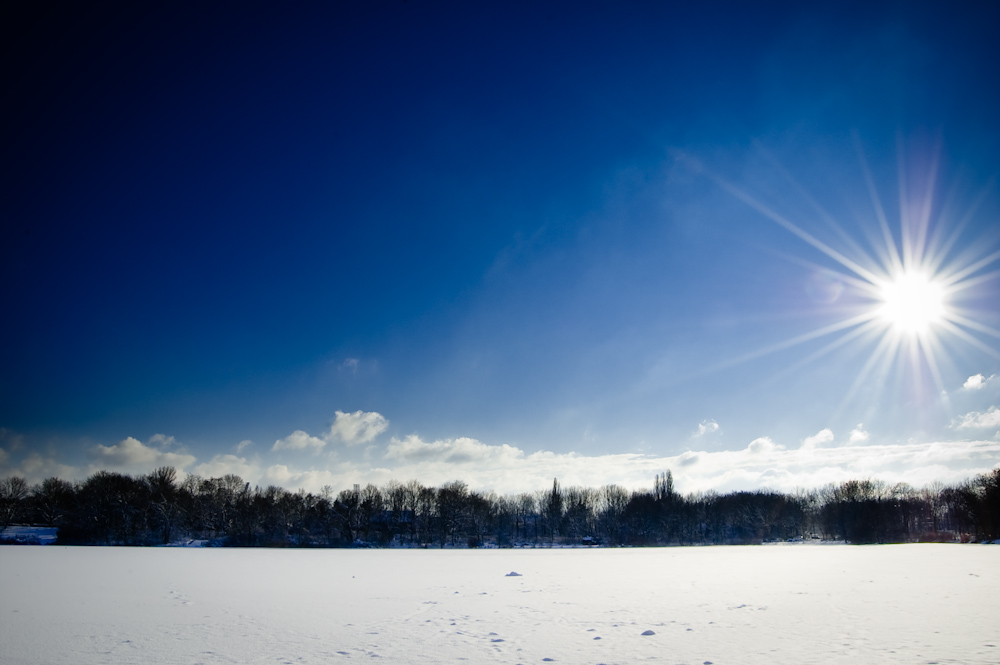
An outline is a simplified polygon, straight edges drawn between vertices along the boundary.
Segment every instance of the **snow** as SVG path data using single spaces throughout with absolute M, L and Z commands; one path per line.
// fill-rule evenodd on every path
M 0 547 L 0 659 L 7 665 L 45 663 L 345 663 L 377 657 L 389 663 L 434 663 L 459 660 L 501 663 L 743 663 L 1000 663 L 1000 548 L 980 545 L 796 546 L 519 550 L 269 550 L 265 549 Z

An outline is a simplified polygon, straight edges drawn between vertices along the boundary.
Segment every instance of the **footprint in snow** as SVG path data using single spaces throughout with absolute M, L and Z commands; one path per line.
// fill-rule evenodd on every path
M 647 630 L 642 633 L 640 635 L 647 636 L 655 635 L 655 632 L 651 630 Z

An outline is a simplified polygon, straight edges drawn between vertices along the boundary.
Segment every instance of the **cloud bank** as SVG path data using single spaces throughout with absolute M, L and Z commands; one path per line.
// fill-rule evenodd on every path
M 587 456 L 573 453 L 528 452 L 506 444 L 492 445 L 467 437 L 426 441 L 416 435 L 390 441 L 382 456 L 365 463 L 340 462 L 320 468 L 300 469 L 284 464 L 265 465 L 232 456 L 215 459 L 212 466 L 194 470 L 207 476 L 233 472 L 257 484 L 279 484 L 293 490 L 300 487 L 317 492 L 326 484 L 338 490 L 361 484 L 414 479 L 435 487 L 453 480 L 462 480 L 475 489 L 512 493 L 538 490 L 550 486 L 554 477 L 562 484 L 597 487 L 611 483 L 634 489 L 651 487 L 655 474 L 671 469 L 679 492 L 752 490 L 767 488 L 783 491 L 814 488 L 851 479 L 871 477 L 893 482 L 905 482 L 918 487 L 937 481 L 953 484 L 1000 465 L 1000 440 L 805 447 L 787 448 L 765 436 L 752 440 L 744 449 L 723 451 L 686 451 L 677 455 L 661 456 L 630 453 Z M 827 444 L 834 439 L 823 430 L 805 441 Z
M 352 459 L 317 458 L 314 465 L 296 464 L 282 455 L 288 451 L 319 450 L 332 440 L 372 441 L 388 422 L 377 413 L 339 413 L 327 437 L 314 437 L 300 430 L 278 441 L 271 450 L 251 457 L 240 454 L 246 446 L 236 446 L 236 453 L 215 454 L 202 462 L 168 436 L 154 436 L 145 444 L 130 436 L 113 445 L 96 445 L 85 450 L 89 463 L 78 467 L 63 464 L 55 457 L 31 453 L 15 462 L 9 449 L 0 453 L 0 476 L 23 475 L 33 484 L 53 475 L 70 480 L 82 479 L 100 468 L 138 475 L 166 465 L 207 478 L 233 473 L 256 486 L 279 485 L 291 490 L 321 491 L 325 485 L 337 491 L 359 484 L 415 479 L 431 487 L 460 479 L 475 489 L 504 493 L 531 492 L 551 486 L 553 477 L 565 486 L 598 487 L 613 483 L 630 489 L 651 488 L 655 475 L 671 469 L 679 492 L 752 490 L 767 488 L 783 491 L 817 488 L 850 479 L 872 477 L 919 487 L 937 480 L 951 485 L 1000 465 L 1000 439 L 896 443 L 872 443 L 860 424 L 849 433 L 847 444 L 837 445 L 834 431 L 826 428 L 790 447 L 763 435 L 734 450 L 688 450 L 672 455 L 629 453 L 590 455 L 544 451 L 529 452 L 510 444 L 491 444 L 469 437 L 426 440 L 416 434 L 393 438 L 385 445 L 373 444 Z M 961 422 L 989 423 L 1000 416 L 995 407 L 984 413 L 967 414 Z

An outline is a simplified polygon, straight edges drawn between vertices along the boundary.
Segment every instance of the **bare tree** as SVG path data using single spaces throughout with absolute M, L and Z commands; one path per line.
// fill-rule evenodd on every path
M 598 522 L 608 542 L 616 545 L 621 543 L 621 529 L 623 517 L 630 498 L 629 493 L 623 488 L 617 485 L 606 485 L 599 490 L 598 517 Z
M 12 524 L 20 520 L 26 512 L 26 500 L 29 495 L 29 487 L 24 478 L 16 475 L 0 480 L 0 528 L 5 529 Z
M 54 477 L 50 477 L 32 489 L 32 498 L 36 514 L 41 522 L 47 526 L 54 527 L 63 526 L 72 509 L 75 492 L 72 484 L 67 481 Z
M 176 527 L 182 516 L 179 489 L 176 484 L 176 470 L 172 467 L 165 466 L 156 469 L 145 477 L 150 493 L 150 503 L 153 514 L 151 528 L 158 533 L 159 539 L 163 544 L 169 543 Z
M 440 542 L 442 547 L 448 542 L 454 544 L 456 538 L 465 526 L 468 515 L 468 503 L 469 493 L 467 485 L 461 481 L 452 481 L 442 486 L 437 492 L 437 503 L 440 537 Z

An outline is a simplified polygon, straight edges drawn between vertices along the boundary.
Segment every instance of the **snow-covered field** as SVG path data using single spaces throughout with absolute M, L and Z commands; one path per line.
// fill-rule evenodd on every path
M 1000 663 L 1000 546 L 926 544 L 864 547 L 807 545 L 589 550 L 277 550 L 0 547 L 0 660 L 7 665 L 26 663 L 323 663 L 379 660 L 383 662 L 610 663 L 652 662 L 726 665 L 732 663 Z

